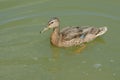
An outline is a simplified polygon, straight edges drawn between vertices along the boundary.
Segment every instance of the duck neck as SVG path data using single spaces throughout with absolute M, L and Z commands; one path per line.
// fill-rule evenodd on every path
M 60 35 L 59 27 L 55 27 L 53 30 L 52 34 L 51 35 L 51 43 L 54 45 L 58 46 Z

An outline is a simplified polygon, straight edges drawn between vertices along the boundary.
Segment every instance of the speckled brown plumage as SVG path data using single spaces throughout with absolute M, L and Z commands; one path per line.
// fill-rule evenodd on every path
M 79 26 L 75 27 L 69 27 L 63 28 L 60 32 L 59 28 L 60 22 L 58 18 L 52 18 L 48 23 L 48 27 L 43 29 L 40 33 L 42 33 L 47 30 L 52 28 L 53 30 L 53 32 L 52 32 L 50 40 L 53 45 L 60 47 L 65 47 L 76 46 L 86 42 L 89 42 L 93 40 L 99 36 L 103 35 L 107 30 L 107 27 L 102 27 L 98 28 L 92 27 L 77 27 Z

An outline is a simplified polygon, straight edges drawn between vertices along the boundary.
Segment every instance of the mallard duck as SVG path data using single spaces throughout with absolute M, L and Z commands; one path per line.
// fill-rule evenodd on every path
M 102 27 L 98 28 L 94 27 L 69 27 L 63 28 L 60 32 L 60 27 L 59 29 L 60 24 L 60 20 L 56 17 L 52 18 L 48 23 L 47 27 L 46 27 L 41 31 L 39 32 L 42 33 L 48 30 L 49 29 L 53 29 L 53 31 L 51 35 L 50 40 L 51 44 L 52 44 L 58 47 L 64 47 L 77 46 L 82 44 L 83 43 L 89 42 L 102 35 L 105 33 L 106 33 L 107 29 L 107 27 Z

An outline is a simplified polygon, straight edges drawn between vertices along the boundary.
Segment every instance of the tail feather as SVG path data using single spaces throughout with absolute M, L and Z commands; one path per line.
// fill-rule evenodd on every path
M 100 36 L 107 32 L 107 27 L 103 27 L 99 28 L 99 31 L 96 35 L 96 37 Z

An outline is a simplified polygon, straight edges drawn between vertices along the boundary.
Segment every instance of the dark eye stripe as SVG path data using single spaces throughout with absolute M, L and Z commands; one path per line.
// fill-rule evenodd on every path
M 50 24 L 51 24 L 55 22 L 50 22 Z
M 49 22 L 48 25 L 50 25 L 54 23 L 55 22 Z

